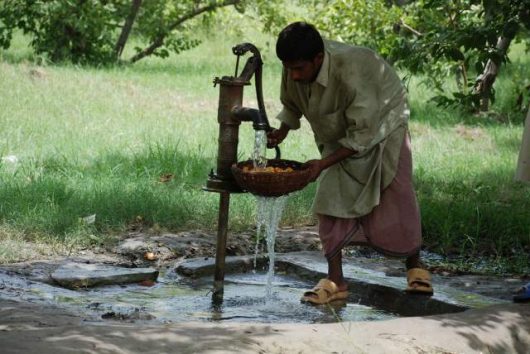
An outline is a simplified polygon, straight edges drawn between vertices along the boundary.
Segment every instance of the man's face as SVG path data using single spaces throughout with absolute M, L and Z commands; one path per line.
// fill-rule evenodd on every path
M 284 67 L 287 71 L 289 76 L 293 81 L 298 82 L 304 84 L 308 84 L 314 81 L 318 74 L 323 61 L 324 53 L 319 53 L 312 61 L 304 60 L 286 61 L 282 62 Z

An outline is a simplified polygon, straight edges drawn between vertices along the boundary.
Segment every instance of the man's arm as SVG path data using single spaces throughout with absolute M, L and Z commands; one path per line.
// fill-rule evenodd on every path
M 310 180 L 311 182 L 316 180 L 323 170 L 351 156 L 357 153 L 357 151 L 348 148 L 342 147 L 323 159 L 310 160 L 305 163 L 304 167 L 311 170 Z

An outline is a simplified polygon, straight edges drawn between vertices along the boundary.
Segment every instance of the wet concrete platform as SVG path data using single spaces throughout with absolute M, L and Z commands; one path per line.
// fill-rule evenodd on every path
M 490 277 L 487 286 L 483 285 L 475 289 L 471 288 L 469 284 L 486 282 L 481 276 L 465 276 L 465 280 L 455 281 L 454 277 L 433 275 L 433 286 L 436 293 L 432 296 L 406 294 L 403 290 L 406 286 L 406 277 L 403 265 L 400 261 L 387 260 L 382 263 L 379 259 L 370 263 L 368 259 L 346 258 L 343 262 L 344 275 L 348 283 L 350 294 L 348 301 L 374 307 L 401 316 L 420 316 L 460 312 L 472 308 L 480 308 L 509 302 L 506 292 L 511 288 L 517 288 L 525 283 L 521 280 L 498 277 Z M 276 255 L 276 273 L 281 274 L 295 275 L 301 278 L 315 282 L 326 276 L 327 264 L 320 252 L 294 252 Z M 183 275 L 191 277 L 201 277 L 213 273 L 215 266 L 215 260 L 211 258 L 198 258 L 184 261 L 177 266 L 176 271 Z M 254 256 L 226 257 L 226 274 L 252 271 L 254 264 Z M 500 288 L 503 284 L 503 292 L 496 297 L 480 294 L 487 287 Z M 262 256 L 257 259 L 257 268 L 266 268 L 268 259 Z
M 59 301 L 64 304 L 69 303 L 102 313 L 114 313 L 124 318 L 152 318 L 151 314 L 162 320 L 168 316 L 156 309 L 156 304 L 168 302 L 174 305 L 170 311 L 184 311 L 173 304 L 189 301 L 194 305 L 204 302 L 212 288 L 215 260 L 212 256 L 180 260 L 176 263 L 153 264 L 150 268 L 127 267 L 120 263 L 109 263 L 112 259 L 102 258 L 99 263 L 91 263 L 86 259 L 67 259 L 45 262 L 41 261 L 0 267 L 0 277 L 5 286 L 0 289 L 0 295 L 10 299 L 22 296 L 31 301 Z M 403 261 L 396 259 L 344 255 L 343 267 L 350 293 L 347 303 L 349 307 L 370 308 L 393 317 L 422 316 L 461 312 L 466 310 L 511 302 L 511 292 L 527 282 L 519 278 L 478 275 L 445 275 L 433 274 L 434 296 L 405 294 L 406 276 Z M 327 263 L 320 251 L 277 253 L 275 271 L 282 288 L 277 288 L 284 302 L 299 306 L 299 299 L 303 292 L 326 275 Z M 264 274 L 268 268 L 269 257 L 262 254 L 256 260 L 258 267 L 254 268 L 254 255 L 226 257 L 226 274 L 233 287 L 235 281 L 247 289 L 244 296 L 240 295 L 224 304 L 240 301 L 243 296 L 245 305 L 259 307 L 264 291 Z M 87 289 L 91 286 L 96 286 L 92 292 L 67 292 L 68 289 Z M 228 305 L 220 310 L 225 312 L 224 316 L 211 315 L 222 320 L 228 319 Z M 283 320 L 296 322 L 301 320 L 282 313 Z M 159 269 L 164 274 L 157 284 L 152 281 L 157 278 Z M 263 275 L 249 278 L 245 275 L 257 271 Z M 158 284 L 150 290 L 145 290 L 144 280 L 149 280 L 149 287 Z M 126 306 L 118 300 L 124 296 L 129 300 Z M 170 317 L 170 321 L 179 321 L 183 318 Z M 174 299 L 177 293 L 184 298 Z M 212 310 L 203 304 L 206 312 Z M 198 282 L 187 282 L 199 278 Z M 198 296 L 194 301 L 190 296 Z M 194 318 L 202 317 L 195 313 Z M 176 270 L 176 279 L 172 274 Z
M 170 352 L 193 353 L 332 353 L 397 353 L 410 352 L 433 353 L 526 353 L 530 347 L 530 306 L 510 303 L 510 291 L 527 282 L 516 278 L 485 276 L 449 276 L 433 274 L 434 297 L 406 295 L 403 291 L 406 282 L 404 268 L 401 261 L 345 257 L 344 271 L 350 287 L 350 302 L 372 304 L 398 314 L 402 318 L 374 321 L 341 321 L 323 324 L 203 322 L 190 319 L 177 323 L 162 323 L 149 320 L 148 313 L 134 313 L 134 320 L 102 321 L 100 316 L 89 317 L 84 304 L 54 306 L 50 299 L 62 298 L 74 299 L 80 292 L 49 285 L 47 279 L 60 262 L 45 264 L 30 263 L 24 268 L 18 266 L 0 271 L 7 278 L 0 282 L 0 305 L 0 343 L 3 353 L 139 353 L 159 353 Z M 277 275 L 286 274 L 315 281 L 325 275 L 327 266 L 321 252 L 296 252 L 276 255 Z M 174 265 L 183 278 L 207 277 L 209 285 L 215 259 L 202 257 L 183 261 Z M 253 256 L 227 257 L 227 273 L 251 272 L 254 267 Z M 258 269 L 267 269 L 268 258 L 262 256 L 257 259 Z M 160 303 L 161 311 L 169 311 Z M 292 290 L 302 292 L 304 288 L 296 288 Z M 44 297 L 50 301 L 39 301 Z M 437 313 L 441 315 L 423 316 Z

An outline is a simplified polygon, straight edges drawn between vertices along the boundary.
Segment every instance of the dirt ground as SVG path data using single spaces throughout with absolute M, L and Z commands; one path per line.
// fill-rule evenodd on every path
M 356 353 L 530 353 L 530 305 L 504 304 L 452 314 L 421 317 L 411 317 L 371 322 L 342 322 L 330 324 L 265 324 L 197 322 L 176 323 L 128 322 L 88 318 L 56 306 L 0 299 L 0 353 L 37 353 L 41 354 L 64 353 Z M 198 231 L 176 234 L 147 235 L 132 232 L 116 247 L 108 252 L 87 250 L 78 255 L 81 259 L 127 266 L 150 266 L 159 267 L 193 257 L 213 257 L 215 252 L 215 235 Z M 276 249 L 279 252 L 312 251 L 319 250 L 318 234 L 312 227 L 302 229 L 286 229 L 279 232 Z M 57 260 L 42 260 L 38 262 L 28 262 L 2 267 L 33 280 L 46 281 L 50 271 L 59 264 Z M 252 254 L 254 250 L 253 233 L 249 232 L 228 238 L 228 255 Z M 394 263 L 393 272 L 399 271 L 400 262 Z M 151 259 L 146 258 L 147 253 L 153 254 Z
M 1 352 L 5 354 L 34 353 L 43 354 L 76 353 L 280 353 L 503 353 L 528 353 L 530 348 L 530 306 L 513 304 L 501 305 L 479 310 L 471 310 L 457 314 L 426 317 L 415 317 L 373 322 L 346 322 L 330 324 L 225 324 L 190 322 L 175 324 L 154 325 L 112 322 L 90 323 L 61 309 L 50 307 L 43 308 L 33 304 L 8 301 L 0 301 L 0 338 Z

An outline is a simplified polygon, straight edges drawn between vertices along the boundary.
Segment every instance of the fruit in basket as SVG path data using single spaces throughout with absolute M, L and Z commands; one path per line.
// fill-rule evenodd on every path
M 287 168 L 280 167 L 268 166 L 264 168 L 259 167 L 257 168 L 252 167 L 254 166 L 250 166 L 246 165 L 248 166 L 243 166 L 242 171 L 248 173 L 262 172 L 271 173 L 287 173 L 292 172 L 295 170 L 294 169 L 290 167 L 285 167 Z
M 268 197 L 276 197 L 288 194 L 304 188 L 309 182 L 309 178 L 310 170 L 305 168 L 302 163 L 290 160 L 271 160 L 267 161 L 267 167 L 263 168 L 255 168 L 252 160 L 247 160 L 234 164 L 232 167 L 233 176 L 238 184 L 243 190 L 256 195 Z

